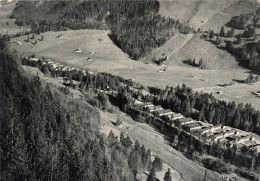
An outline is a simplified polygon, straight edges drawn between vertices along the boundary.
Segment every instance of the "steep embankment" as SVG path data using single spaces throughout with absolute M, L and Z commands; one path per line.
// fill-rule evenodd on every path
M 227 22 L 229 21 L 231 17 L 237 15 L 241 13 L 247 13 L 255 11 L 256 7 L 256 1 L 252 0 L 248 1 L 242 0 L 224 0 L 218 1 L 210 0 L 204 1 L 198 0 L 194 0 L 190 2 L 177 0 L 167 1 L 162 0 L 160 3 L 160 13 L 166 16 L 170 16 L 176 19 L 180 19 L 179 14 L 186 21 L 196 30 L 200 28 L 205 30 L 212 29 L 216 32 L 219 32 L 220 28 Z M 238 68 L 235 58 L 225 51 L 219 49 L 210 43 L 206 42 L 197 35 L 191 34 L 186 35 L 178 34 L 172 38 L 161 47 L 155 50 L 154 49 L 154 54 L 160 54 L 165 53 L 168 57 L 167 65 L 183 65 L 182 61 L 186 59 L 196 59 L 198 62 L 202 57 L 207 69 L 216 69 L 214 70 L 225 69 Z M 150 59 L 151 56 L 146 59 Z

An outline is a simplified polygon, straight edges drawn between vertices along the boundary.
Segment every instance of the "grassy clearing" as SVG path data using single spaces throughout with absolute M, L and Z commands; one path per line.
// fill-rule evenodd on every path
M 108 72 L 122 77 L 128 79 L 135 77 L 135 81 L 146 85 L 164 88 L 168 85 L 173 86 L 184 83 L 192 88 L 203 90 L 212 87 L 218 87 L 218 84 L 230 83 L 234 79 L 244 79 L 248 76 L 249 72 L 234 65 L 234 61 L 230 55 L 223 52 L 210 43 L 193 36 L 191 41 L 184 35 L 178 35 L 174 38 L 180 42 L 184 41 L 183 47 L 173 48 L 175 52 L 176 56 L 172 56 L 167 63 L 167 71 L 163 73 L 158 72 L 159 66 L 151 64 L 145 64 L 140 61 L 133 61 L 115 45 L 111 41 L 108 36 L 109 31 L 89 30 L 79 30 L 77 31 L 55 32 L 50 32 L 44 33 L 44 41 L 38 41 L 37 45 L 34 45 L 30 42 L 24 42 L 25 36 L 12 39 L 13 42 L 20 41 L 24 45 L 19 45 L 12 43 L 12 47 L 16 49 L 20 55 L 25 53 L 28 55 L 34 54 L 38 57 L 44 56 L 58 62 L 69 65 L 73 67 L 84 68 L 101 71 Z M 240 84 L 236 85 L 236 92 L 233 91 L 233 87 L 220 87 L 226 95 L 226 99 L 229 100 L 246 103 L 252 103 L 256 108 L 260 108 L 260 104 L 256 97 L 252 96 L 253 86 L 248 85 L 247 89 L 242 89 L 244 84 Z M 203 54 L 208 55 L 202 58 L 212 60 L 211 66 L 226 66 L 228 70 L 202 70 L 195 68 L 184 66 L 178 59 L 178 57 L 193 56 L 201 57 Z M 82 49 L 80 54 L 73 51 L 78 48 Z M 56 38 L 59 33 L 65 34 L 62 37 Z M 195 45 L 204 45 L 205 52 L 203 48 Z M 92 58 L 92 61 L 87 61 L 87 58 Z M 169 42 L 168 47 L 171 47 L 171 42 Z M 36 35 L 36 38 L 40 38 L 40 35 Z M 93 51 L 94 55 L 89 54 Z M 104 41 L 98 41 L 99 38 Z M 238 100 L 237 96 L 241 96 Z
M 9 19 L 8 16 L 12 14 L 11 13 L 14 7 L 15 7 L 15 3 L 9 3 L 7 4 L 3 4 L 1 8 L 0 6 L 0 33 L 4 33 L 8 32 L 10 34 L 16 34 L 16 33 L 21 31 L 20 27 L 13 23 L 16 21 L 13 19 Z M 1 5 L 1 1 L 0 3 Z M 8 25 L 7 23 L 8 21 Z

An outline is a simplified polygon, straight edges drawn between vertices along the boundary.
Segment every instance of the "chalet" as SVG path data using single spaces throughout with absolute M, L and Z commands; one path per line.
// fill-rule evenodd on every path
M 162 116 L 171 115 L 175 114 L 169 109 L 165 109 L 167 110 L 162 110 L 158 111 L 155 113 L 156 115 L 161 117 Z
M 224 133 L 224 137 L 225 137 L 235 134 L 236 131 L 233 129 L 229 130 L 228 130 Z
M 142 106 L 145 108 L 152 107 L 155 106 L 150 102 L 146 102 L 148 103 L 144 103 Z
M 193 123 L 187 124 L 182 127 L 187 131 L 193 131 L 201 129 L 202 125 L 200 123 L 196 122 Z
M 252 140 L 252 137 L 249 135 L 244 135 L 246 136 L 241 136 L 241 137 L 238 142 L 241 143 L 246 142 L 244 141 Z
M 251 140 L 247 140 L 241 143 L 242 144 L 248 147 L 251 147 L 257 144 L 257 142 L 250 139 Z
M 37 58 L 29 58 L 29 62 L 30 61 L 38 62 L 40 60 Z
M 221 125 L 216 125 L 218 126 L 214 126 L 210 129 L 213 131 L 215 131 L 223 128 L 223 126 Z
M 175 112 L 174 114 L 169 116 L 167 115 L 168 116 L 170 120 L 174 121 L 180 119 L 185 118 L 182 114 L 178 113 L 176 114 Z
M 203 134 L 207 133 L 211 131 L 211 127 L 202 127 L 201 132 L 201 134 Z
M 135 100 L 134 103 L 136 105 L 143 105 L 144 103 L 138 100 Z
M 219 140 L 220 138 L 224 137 L 224 134 L 222 133 L 217 133 L 219 134 L 212 135 L 212 140 L 215 141 Z
M 147 111 L 149 112 L 153 112 L 163 110 L 163 108 L 159 105 L 157 106 L 147 107 Z
M 182 119 L 178 119 L 176 122 L 176 124 L 181 125 L 181 126 L 193 123 L 195 123 L 195 121 L 193 119 L 189 118 L 180 118 Z
M 218 139 L 219 142 L 227 144 L 228 142 L 229 144 L 229 139 L 228 141 L 225 137 L 222 137 Z

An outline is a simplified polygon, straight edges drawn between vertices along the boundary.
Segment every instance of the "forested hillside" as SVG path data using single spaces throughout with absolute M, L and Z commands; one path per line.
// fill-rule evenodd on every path
M 24 77 L 21 67 L 15 60 L 14 53 L 8 50 L 8 42 L 5 37 L 0 37 L 0 84 L 1 88 L 0 97 L 0 111 L 1 129 L 0 133 L 1 171 L 1 180 L 94 180 L 134 180 L 134 176 L 140 167 L 136 166 L 134 171 L 130 169 L 127 162 L 131 162 L 130 152 L 137 153 L 136 149 L 140 149 L 140 154 L 135 154 L 134 159 L 140 160 L 141 150 L 147 155 L 145 148 L 138 147 L 132 150 L 132 143 L 128 136 L 128 143 L 124 145 L 111 133 L 108 139 L 102 136 L 98 131 L 99 115 L 95 109 L 85 102 L 66 96 L 50 85 L 44 87 L 38 77 L 30 79 Z M 146 163 L 142 168 L 146 167 Z
M 166 18 L 159 15 L 159 2 L 156 0 L 144 0 L 142 1 L 136 0 L 116 1 L 108 0 L 109 1 L 102 0 L 98 1 L 52 1 L 36 2 L 24 1 L 17 3 L 16 7 L 13 11 L 11 18 L 15 18 L 17 24 L 21 26 L 28 25 L 32 28 L 32 32 L 41 33 L 39 32 L 67 30 L 67 28 L 74 29 L 110 29 L 110 36 L 114 43 L 118 46 L 125 52 L 129 54 L 131 58 L 136 59 L 143 57 L 153 49 L 160 46 L 173 36 L 176 30 L 182 33 L 187 33 L 192 30 L 188 26 L 181 24 L 178 20 L 174 20 L 171 18 Z

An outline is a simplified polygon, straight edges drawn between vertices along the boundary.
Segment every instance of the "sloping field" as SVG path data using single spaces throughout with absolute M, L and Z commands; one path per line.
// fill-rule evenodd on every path
M 244 79 L 248 76 L 248 72 L 240 68 L 235 69 L 231 68 L 228 70 L 201 70 L 196 68 L 167 64 L 167 71 L 163 73 L 158 72 L 159 67 L 157 65 L 149 64 L 145 64 L 142 62 L 132 60 L 116 46 L 113 43 L 109 38 L 107 31 L 89 30 L 79 30 L 77 31 L 55 32 L 50 32 L 44 33 L 44 41 L 38 41 L 37 45 L 33 45 L 31 42 L 27 42 L 22 41 L 28 37 L 25 36 L 12 39 L 13 42 L 21 41 L 23 45 L 18 45 L 12 42 L 12 46 L 21 54 L 25 53 L 28 55 L 35 54 L 36 57 L 44 57 L 76 67 L 108 72 L 122 77 L 128 79 L 135 77 L 135 81 L 151 86 L 163 88 L 167 85 L 172 86 L 180 85 L 184 83 L 193 88 L 200 88 L 215 87 L 219 84 L 223 84 L 231 82 L 234 79 Z M 224 91 L 227 95 L 226 99 L 239 102 L 250 103 L 257 108 L 260 108 L 260 104 L 256 97 L 253 96 L 249 86 L 248 88 L 239 99 L 235 96 L 240 96 L 239 87 L 244 86 L 241 84 L 237 85 L 238 92 L 233 93 L 232 89 L 226 87 Z M 192 47 L 184 49 L 180 48 L 180 50 L 176 49 L 176 56 L 173 55 L 171 58 L 182 56 L 177 54 L 179 50 L 185 55 L 189 52 L 194 52 L 191 48 L 195 49 L 199 48 L 195 42 Z M 203 45 L 200 50 L 202 54 L 221 57 L 229 57 L 226 55 L 219 55 L 215 53 L 203 52 Z M 186 35 L 180 35 L 178 38 L 186 41 L 190 41 L 185 39 Z M 83 52 L 77 53 L 73 51 L 79 47 Z M 219 65 L 230 59 L 228 58 L 224 58 Z M 65 34 L 61 38 L 55 38 L 61 33 Z M 208 44 L 208 42 L 199 42 L 198 44 Z M 89 55 L 92 50 L 95 55 Z M 88 61 L 87 58 L 92 58 L 92 61 Z M 41 38 L 38 34 L 35 38 Z M 190 46 L 185 44 L 185 42 L 183 46 Z M 102 39 L 102 41 L 98 41 L 98 39 Z
M 219 32 L 221 28 L 221 26 L 225 25 L 231 18 L 231 17 L 240 15 L 241 14 L 245 14 L 255 12 L 259 4 L 259 3 L 256 2 L 256 0 L 240 0 L 234 2 L 229 6 L 225 8 L 221 11 L 217 13 L 209 19 L 206 23 L 201 26 L 201 28 L 206 29 L 204 30 L 212 29 L 216 32 Z M 216 2 L 218 2 L 217 0 Z
M 178 56 L 180 63 L 182 60 L 186 60 L 190 58 L 192 59 L 196 59 L 197 64 L 201 58 L 202 58 L 205 63 L 207 67 L 206 66 L 207 69 L 220 70 L 227 69 L 238 68 L 237 62 L 234 57 L 227 52 L 219 49 L 216 46 L 209 42 L 204 40 L 198 35 L 194 35 L 178 52 Z M 174 58 L 172 56 L 170 60 Z
M 206 65 L 206 69 L 217 70 L 238 69 L 238 64 L 234 57 L 227 52 L 217 48 L 216 46 L 209 42 L 203 39 L 197 34 L 190 34 L 186 35 L 182 34 L 178 34 L 171 39 L 164 45 L 158 49 L 154 50 L 152 54 L 146 57 L 144 61 L 151 60 L 153 56 L 157 54 L 159 55 L 165 53 L 168 58 L 166 65 L 184 65 L 182 61 L 189 59 L 196 59 L 197 64 L 201 57 Z
M 255 0 L 197 0 L 159 0 L 160 4 L 160 14 L 167 17 L 171 17 L 175 19 L 184 22 L 188 22 L 196 30 L 201 27 L 205 30 L 212 29 L 215 31 L 219 31 L 222 25 L 226 24 L 232 16 L 236 16 L 242 13 L 250 13 L 256 10 L 257 6 L 257 1 Z
M 160 4 L 160 9 L 159 13 L 164 16 L 167 17 L 171 17 L 182 22 L 185 22 L 190 20 L 197 11 L 200 4 L 202 0 L 159 0 Z
M 198 6 L 198 11 L 194 15 L 189 21 L 189 22 L 194 28 L 196 30 L 200 27 L 205 23 L 209 21 L 211 17 L 220 12 L 224 9 L 237 1 L 238 0 L 217 0 L 219 1 L 211 0 L 205 0 L 207 1 L 202 1 L 199 7 Z
M 219 32 L 220 28 L 228 22 L 232 16 L 240 15 L 238 14 L 243 13 L 250 13 L 255 11 L 257 7 L 257 3 L 256 0 L 217 0 L 219 1 L 211 0 L 191 0 L 193 1 L 185 0 L 168 0 L 170 1 L 161 0 L 160 13 L 166 16 L 170 16 L 174 18 L 179 19 L 175 14 L 179 15 L 183 17 L 185 21 L 189 21 L 190 26 L 191 24 L 196 31 L 199 28 L 206 30 L 212 29 L 216 32 Z M 205 41 L 201 39 L 196 35 L 190 34 L 186 35 L 178 34 L 167 42 L 161 47 L 154 51 L 154 54 L 160 54 L 164 53 L 168 56 L 169 60 L 169 64 L 175 64 L 180 65 L 183 60 L 191 58 L 192 59 L 197 59 L 197 62 L 202 57 L 208 69 L 224 69 L 237 68 L 237 64 L 234 58 L 230 54 L 225 51 L 220 50 L 210 43 Z
M 18 27 L 15 23 L 14 25 L 15 20 L 13 19 L 9 19 L 8 16 L 12 14 L 11 13 L 14 7 L 15 7 L 15 3 L 7 3 L 9 4 L 3 3 L 0 8 L 0 33 L 4 33 L 8 32 L 10 34 L 14 34 L 21 31 L 20 27 Z M 2 3 L 1 1 L 0 4 Z

